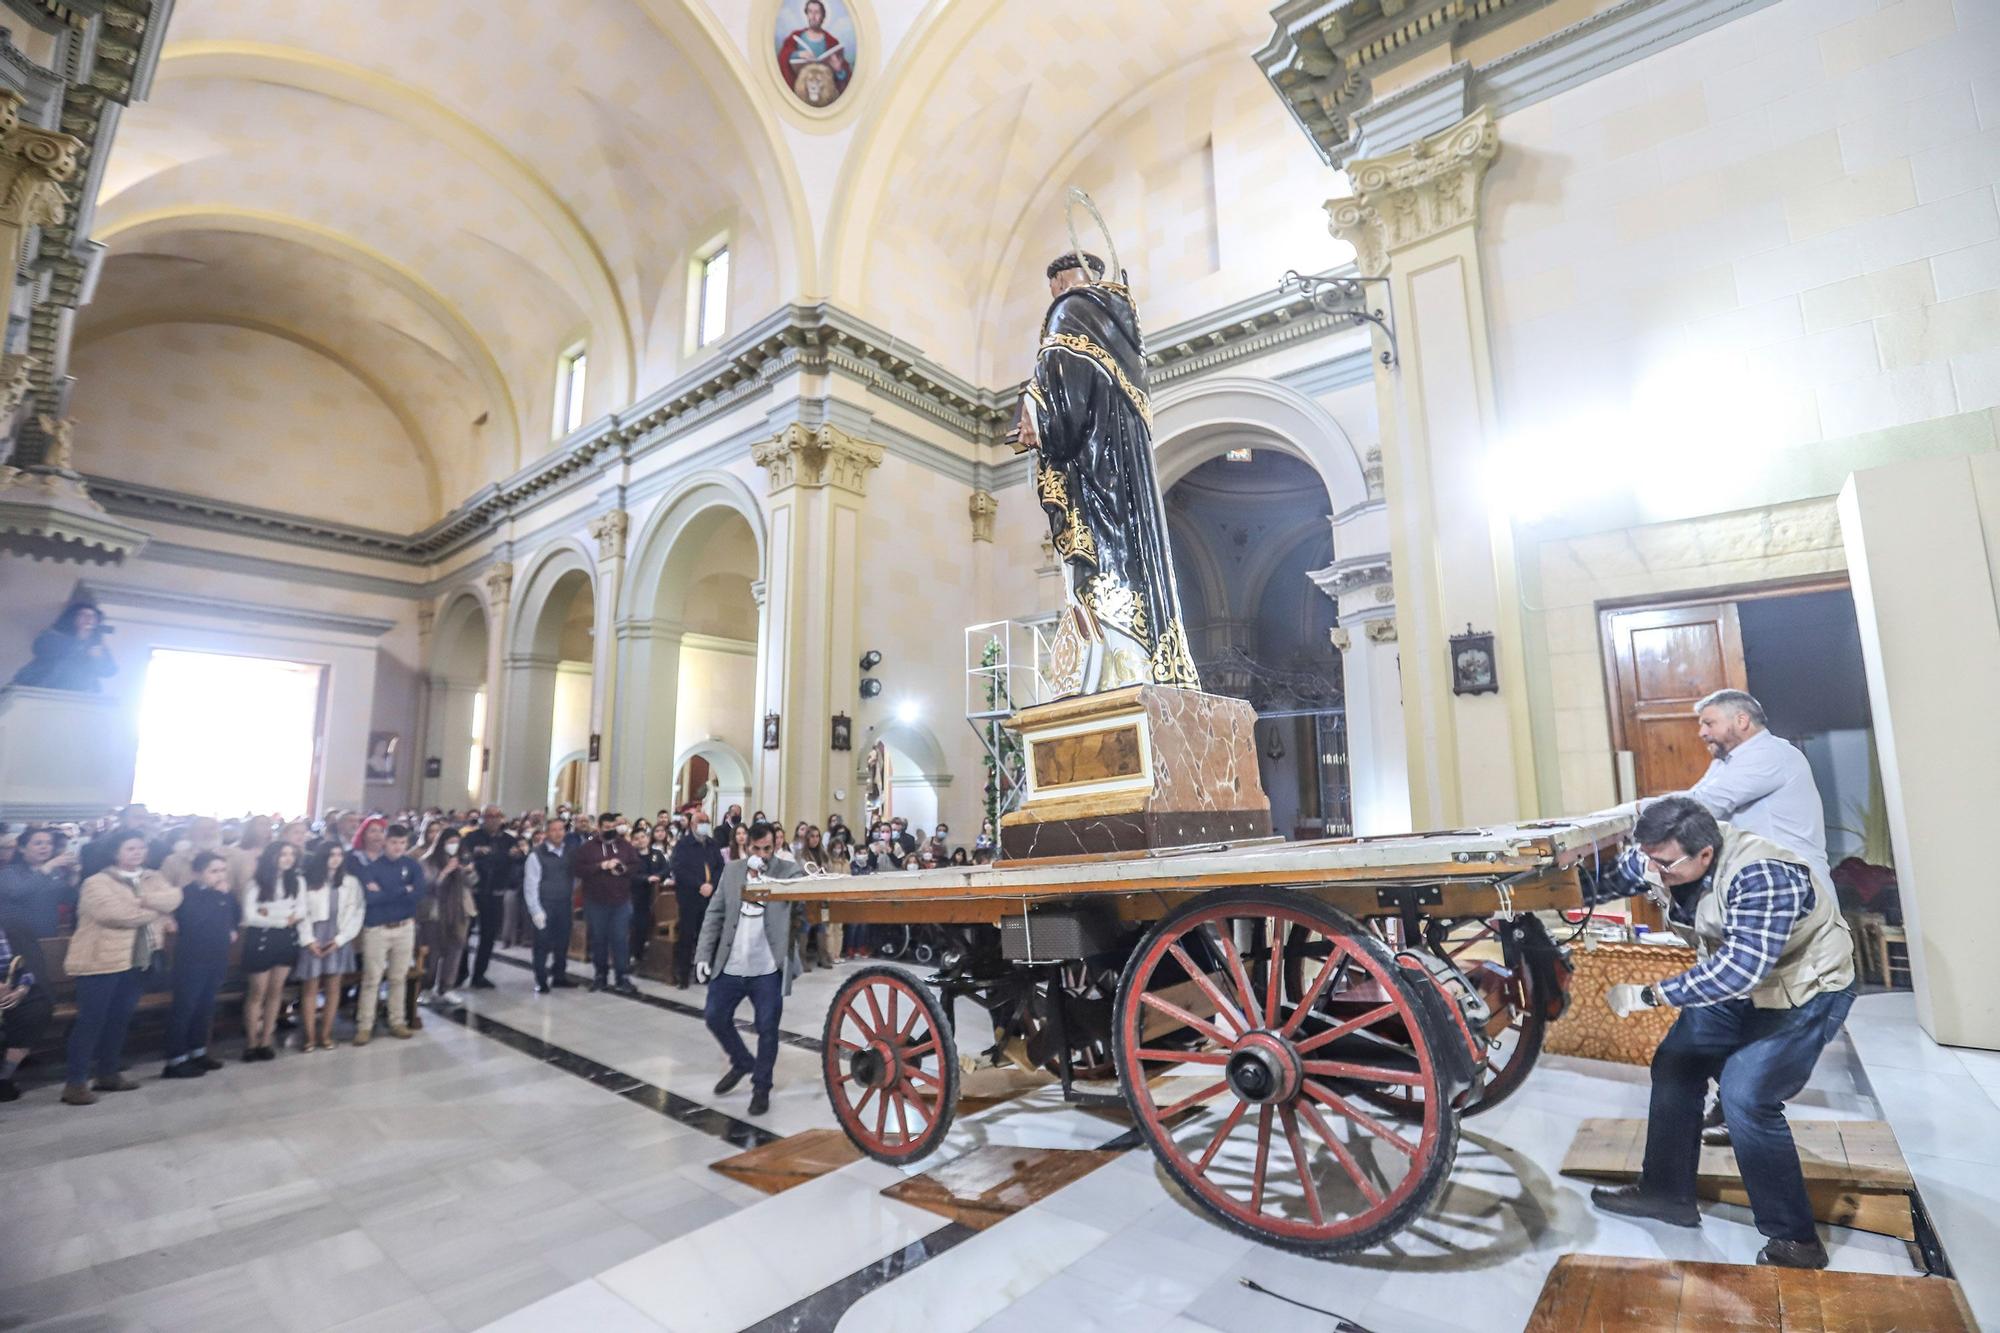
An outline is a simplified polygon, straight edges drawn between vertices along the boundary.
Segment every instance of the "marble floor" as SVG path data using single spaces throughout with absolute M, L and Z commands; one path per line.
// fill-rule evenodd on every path
M 746 1088 L 713 1097 L 721 1059 L 695 1013 L 701 996 L 642 982 L 646 1001 L 574 990 L 537 998 L 523 969 L 509 964 L 461 1012 L 431 1015 L 420 1037 L 230 1069 L 196 1082 L 159 1083 L 149 1063 L 134 1064 L 145 1088 L 84 1109 L 61 1107 L 46 1084 L 0 1112 L 0 1328 L 101 1329 L 668 1330 L 1023 1330 L 1325 1330 L 1331 1321 L 1284 1298 L 1335 1312 L 1372 1333 L 1521 1328 L 1553 1262 L 1568 1251 L 1748 1262 L 1761 1244 L 1745 1210 L 1712 1205 L 1697 1232 L 1601 1216 L 1557 1169 L 1579 1122 L 1589 1116 L 1644 1114 L 1644 1070 L 1550 1057 L 1510 1103 L 1467 1122 L 1451 1187 L 1435 1211 L 1384 1249 L 1330 1262 L 1301 1258 L 1234 1237 L 1191 1210 L 1141 1148 L 981 1233 L 880 1195 L 899 1172 L 866 1160 L 772 1197 L 714 1173 L 707 1164 L 771 1137 L 831 1124 L 813 1049 L 828 999 L 847 967 L 802 978 L 788 1006 L 772 1110 L 751 1121 Z M 1126 1146 L 1123 1123 L 1039 1092 L 959 1119 L 941 1153 L 994 1144 L 1048 1147 Z M 1935 1157 L 1936 1210 L 1946 1231 L 1996 1215 L 1994 1133 L 1967 1147 L 1940 1117 L 1935 1140 L 1904 1139 L 1913 1159 Z M 1854 1039 L 1831 1046 L 1793 1114 L 1872 1119 L 1882 1114 L 1856 1052 L 1887 1033 L 1863 1003 Z M 1834 1265 L 1858 1271 L 1916 1272 L 1909 1247 L 1883 1237 L 1831 1228 Z M 1934 1075 L 1993 1092 L 1989 1069 L 1956 1063 Z M 982 1040 L 977 1011 L 960 1007 L 967 1048 Z

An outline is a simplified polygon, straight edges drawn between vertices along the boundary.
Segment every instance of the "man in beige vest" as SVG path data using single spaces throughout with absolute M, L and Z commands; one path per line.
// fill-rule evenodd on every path
M 1611 986 L 1605 1001 L 1620 1018 L 1662 1004 L 1682 1011 L 1653 1057 L 1647 1144 L 1641 1178 L 1635 1186 L 1593 1189 L 1592 1200 L 1605 1211 L 1688 1226 L 1699 1225 L 1695 1196 L 1704 1092 L 1710 1079 L 1720 1079 L 1723 1114 L 1758 1228 L 1768 1239 L 1758 1263 L 1821 1269 L 1828 1257 L 1819 1239 L 1783 1104 L 1802 1090 L 1824 1046 L 1839 1032 L 1854 998 L 1851 939 L 1830 884 L 1804 855 L 1721 823 L 1696 799 L 1670 796 L 1646 807 L 1635 823 L 1632 848 L 1597 875 L 1585 894 L 1592 903 L 1646 891 L 1667 910 L 1669 921 L 1697 950 L 1695 966 L 1655 984 Z

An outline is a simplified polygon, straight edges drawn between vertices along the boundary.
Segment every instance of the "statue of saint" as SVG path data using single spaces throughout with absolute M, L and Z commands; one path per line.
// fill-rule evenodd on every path
M 1094 255 L 1072 251 L 1055 258 L 1046 269 L 1053 301 L 1043 323 L 1039 353 L 1021 405 L 1016 447 L 1037 451 L 1036 492 L 1049 517 L 1055 550 L 1065 567 L 1067 595 L 1048 682 L 1055 697 L 1148 684 L 1199 689 L 1171 567 L 1163 505 L 1153 466 L 1146 365 L 1136 311 L 1126 283 L 1104 280 L 1105 264 Z

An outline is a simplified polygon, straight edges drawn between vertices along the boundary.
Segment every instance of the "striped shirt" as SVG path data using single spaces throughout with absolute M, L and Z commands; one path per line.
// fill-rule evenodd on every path
M 1658 982 L 1658 994 L 1667 1004 L 1679 1007 L 1710 1005 L 1746 996 L 1771 974 L 1795 925 L 1813 909 L 1816 899 L 1806 868 L 1778 860 L 1757 860 L 1739 867 L 1725 903 L 1723 944 L 1716 951 L 1685 972 Z M 1646 855 L 1636 846 L 1628 848 L 1615 862 L 1601 866 L 1593 882 L 1586 882 L 1586 901 L 1592 904 L 1654 891 L 1644 877 Z M 1711 874 L 1698 882 L 1672 889 L 1669 919 L 1675 924 L 1692 927 L 1695 906 L 1703 893 L 1715 891 Z

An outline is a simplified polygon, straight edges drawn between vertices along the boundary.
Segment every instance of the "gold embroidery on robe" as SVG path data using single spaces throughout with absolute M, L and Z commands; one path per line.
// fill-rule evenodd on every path
M 1040 503 L 1045 506 L 1065 510 L 1069 509 L 1069 502 L 1066 475 L 1054 467 L 1037 467 L 1036 479 Z
M 1183 625 L 1177 618 L 1165 628 L 1153 650 L 1152 663 L 1152 680 L 1156 684 L 1196 689 L 1200 688 L 1199 679 L 1188 648 Z
M 1067 524 L 1054 538 L 1054 544 L 1057 554 L 1064 559 L 1076 559 L 1085 560 L 1095 566 L 1098 562 L 1098 553 L 1093 536 L 1082 520 L 1080 511 L 1072 506 L 1067 509 Z
M 1105 372 L 1132 404 L 1143 420 L 1150 424 L 1152 419 L 1148 396 L 1132 383 L 1114 357 L 1105 349 L 1089 339 L 1079 335 L 1064 333 L 1047 334 L 1041 348 L 1061 347 L 1089 358 Z
M 1135 591 L 1108 575 L 1101 574 L 1092 578 L 1086 586 L 1084 601 L 1094 615 L 1101 621 L 1119 628 L 1144 645 L 1151 645 L 1152 639 L 1144 604 Z

